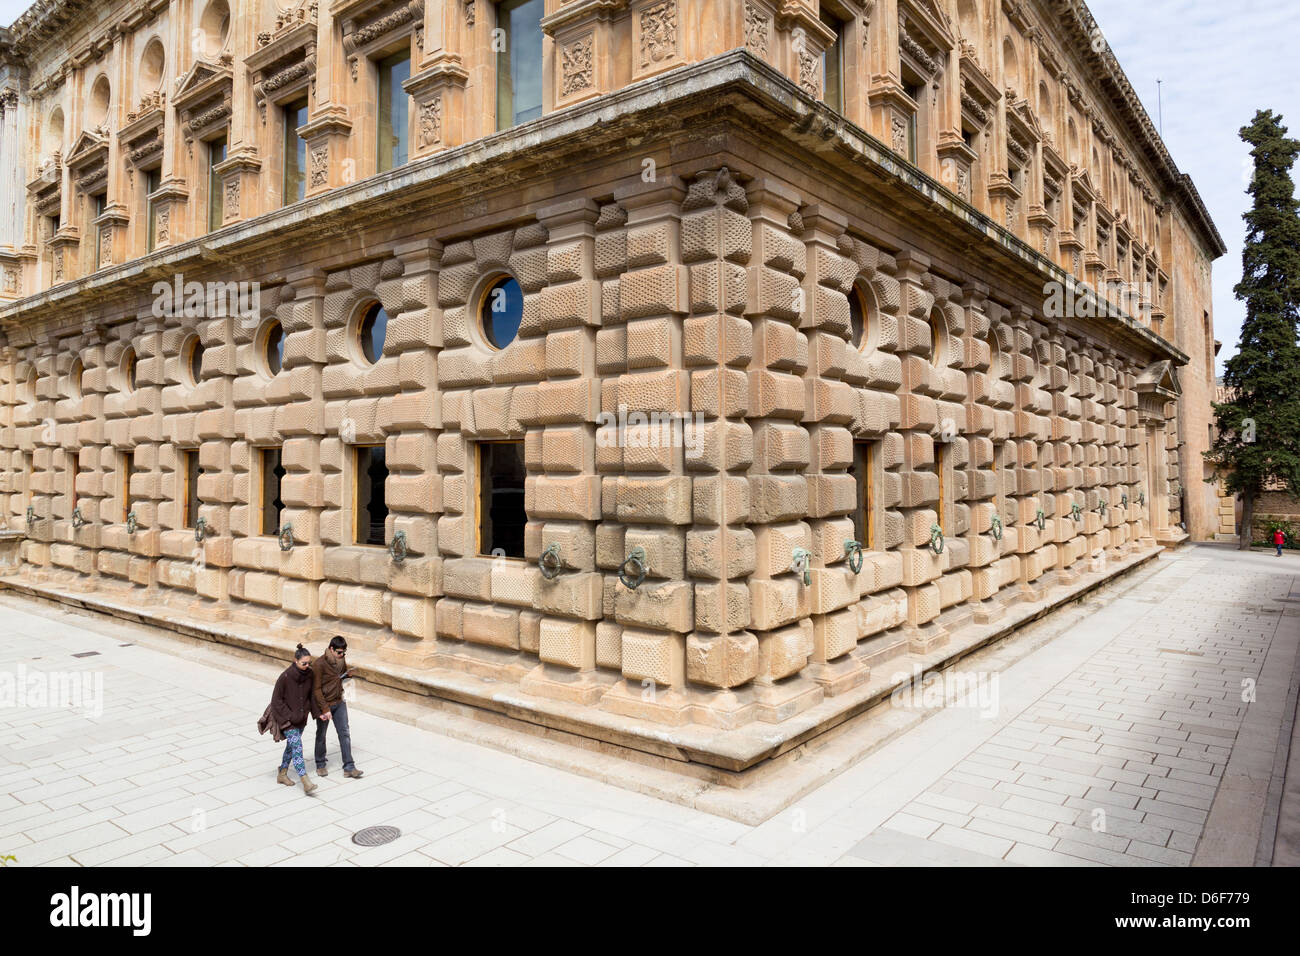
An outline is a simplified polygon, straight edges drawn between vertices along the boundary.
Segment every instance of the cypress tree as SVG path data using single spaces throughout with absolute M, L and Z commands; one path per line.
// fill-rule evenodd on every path
M 1226 361 L 1223 379 L 1228 401 L 1215 404 L 1217 436 L 1207 456 L 1228 491 L 1243 497 L 1240 549 L 1250 548 L 1255 501 L 1265 489 L 1281 488 L 1293 494 L 1300 492 L 1300 347 L 1297 343 L 1297 323 L 1300 319 L 1300 210 L 1290 172 L 1300 149 L 1300 141 L 1287 137 L 1281 116 L 1265 109 L 1238 133 L 1251 146 L 1255 172 L 1247 191 L 1254 201 L 1243 217 L 1247 225 L 1242 257 L 1243 276 L 1233 289 L 1236 297 L 1247 305 L 1237 353 Z

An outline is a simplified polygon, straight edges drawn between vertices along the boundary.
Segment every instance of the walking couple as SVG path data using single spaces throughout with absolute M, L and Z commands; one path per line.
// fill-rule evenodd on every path
M 364 773 L 357 769 L 352 756 L 347 706 L 344 700 L 342 680 L 352 677 L 345 659 L 347 645 L 343 636 L 335 636 L 322 656 L 315 659 L 301 643 L 297 645 L 293 662 L 277 679 L 271 701 L 258 724 L 259 732 L 270 730 L 275 741 L 286 741 L 276 782 L 289 786 L 295 785 L 287 774 L 291 762 L 301 781 L 305 793 L 309 795 L 318 787 L 308 777 L 303 753 L 302 736 L 309 713 L 316 721 L 314 756 L 318 775 L 327 776 L 326 734 L 330 723 L 334 724 L 341 748 L 345 778 L 360 778 Z

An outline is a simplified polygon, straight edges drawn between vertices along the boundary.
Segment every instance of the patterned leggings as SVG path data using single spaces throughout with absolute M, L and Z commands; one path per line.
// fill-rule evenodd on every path
M 295 772 L 300 776 L 306 776 L 306 770 L 303 753 L 302 738 L 301 730 L 294 728 L 289 728 L 284 731 L 286 743 L 280 769 L 288 769 L 291 759 Z

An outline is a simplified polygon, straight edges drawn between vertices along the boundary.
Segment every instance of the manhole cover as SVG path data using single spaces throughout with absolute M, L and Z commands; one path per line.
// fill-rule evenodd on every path
M 388 843 L 400 837 L 401 833 L 400 829 L 390 826 L 376 826 L 363 829 L 354 834 L 352 839 L 355 844 L 363 846 L 376 846 Z
M 76 653 L 71 656 L 78 658 L 83 658 L 91 656 L 99 656 L 99 652 L 90 651 L 92 652 L 86 652 Z

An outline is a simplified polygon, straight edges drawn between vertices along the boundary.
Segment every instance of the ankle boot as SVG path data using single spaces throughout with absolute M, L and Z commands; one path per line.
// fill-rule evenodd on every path
M 289 786 L 293 786 L 294 782 L 289 778 L 287 768 L 280 768 L 277 777 L 277 783 Z
M 301 774 L 301 780 L 305 794 L 310 795 L 317 789 L 317 785 L 312 782 L 311 781 L 306 773 Z

